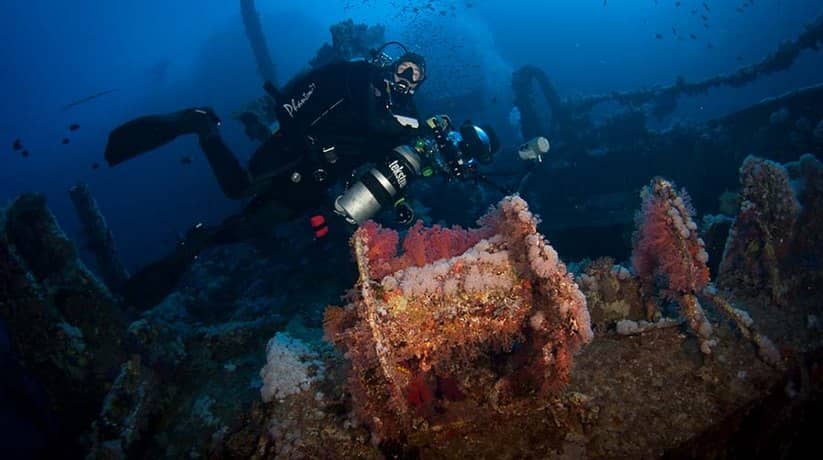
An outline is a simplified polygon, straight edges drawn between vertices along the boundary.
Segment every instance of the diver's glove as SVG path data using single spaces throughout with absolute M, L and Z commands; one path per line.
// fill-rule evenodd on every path
M 394 207 L 395 213 L 395 219 L 397 223 L 404 225 L 410 225 L 414 219 L 415 215 L 414 211 L 410 205 L 403 199 L 396 202 Z

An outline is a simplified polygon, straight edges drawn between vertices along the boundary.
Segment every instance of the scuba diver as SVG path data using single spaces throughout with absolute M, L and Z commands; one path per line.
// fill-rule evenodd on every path
M 195 134 L 224 194 L 232 200 L 270 192 L 290 211 L 297 212 L 321 204 L 327 184 L 334 183 L 340 174 L 353 166 L 391 151 L 394 147 L 412 141 L 420 130 L 417 111 L 411 96 L 426 79 L 426 67 L 424 57 L 407 51 L 392 63 L 377 59 L 332 63 L 298 76 L 279 91 L 269 82 L 264 87 L 275 102 L 278 127 L 253 154 L 246 171 L 223 141 L 219 132 L 220 120 L 211 108 L 193 108 L 166 115 L 151 115 L 138 118 L 116 128 L 110 133 L 104 157 L 111 167 L 168 143 L 181 135 Z
M 265 138 L 244 169 L 219 135 L 220 119 L 209 107 L 187 109 L 172 114 L 144 116 L 121 125 L 110 133 L 105 153 L 108 164 L 114 166 L 167 143 L 182 135 L 195 134 L 224 194 L 231 199 L 253 198 L 240 214 L 229 217 L 216 227 L 195 226 L 171 255 L 146 267 L 128 280 L 121 293 L 134 305 L 153 305 L 172 290 L 187 266 L 204 249 L 212 245 L 233 243 L 260 232 L 268 223 L 289 220 L 311 211 L 320 211 L 311 216 L 310 222 L 316 238 L 324 238 L 329 231 L 324 211 L 329 210 L 352 225 L 362 223 L 384 209 L 393 207 L 397 222 L 408 225 L 415 218 L 412 209 L 404 199 L 404 192 L 413 177 L 440 175 L 449 179 L 484 179 L 477 171 L 477 163 L 489 163 L 500 146 L 493 131 L 467 122 L 455 128 L 448 116 L 439 115 L 421 122 L 412 97 L 427 77 L 425 59 L 396 42 L 389 42 L 373 53 L 371 59 L 332 63 L 298 76 L 278 91 L 269 81 L 263 87 L 275 102 L 278 127 Z M 404 50 L 399 58 L 391 60 L 383 50 L 394 43 Z M 346 183 L 343 192 L 333 199 L 329 190 L 344 179 Z M 254 120 L 259 134 L 262 122 Z

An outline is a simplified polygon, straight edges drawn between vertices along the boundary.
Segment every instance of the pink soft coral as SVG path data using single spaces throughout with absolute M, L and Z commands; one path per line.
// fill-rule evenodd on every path
M 463 253 L 483 238 L 486 232 L 479 230 L 467 230 L 457 226 L 445 228 L 438 225 L 428 228 L 424 227 L 422 221 L 418 221 L 408 231 L 402 243 L 403 254 L 397 255 L 399 236 L 397 232 L 391 229 L 382 227 L 373 221 L 368 221 L 362 226 L 367 236 L 369 243 L 368 255 L 371 274 L 375 279 L 381 279 L 385 276 L 395 271 L 412 266 L 421 267 L 437 260 L 450 258 Z
M 704 288 L 709 281 L 708 256 L 704 248 L 704 244 L 697 234 L 697 227 L 693 220 L 694 212 L 689 204 L 674 189 L 673 184 L 661 178 L 656 178 L 642 193 L 643 202 L 641 212 L 638 216 L 638 227 L 635 233 L 632 260 L 635 271 L 640 278 L 650 282 L 658 275 L 664 277 L 669 290 L 675 293 L 694 293 Z
M 415 266 L 422 266 L 437 260 L 449 258 L 461 254 L 479 241 L 482 237 L 481 232 L 474 230 L 467 230 L 455 225 L 450 228 L 446 228 L 436 225 L 429 228 L 424 227 L 422 221 L 418 220 L 414 226 L 410 229 L 404 239 L 403 246 L 408 261 Z

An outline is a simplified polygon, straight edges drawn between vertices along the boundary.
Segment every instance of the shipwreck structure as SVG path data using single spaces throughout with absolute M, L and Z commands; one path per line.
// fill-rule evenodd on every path
M 293 244 L 227 244 L 200 255 L 169 296 L 142 310 L 125 304 L 83 264 L 41 195 L 21 195 L 0 212 L 0 334 L 3 385 L 45 440 L 44 455 L 81 458 L 592 458 L 790 457 L 817 447 L 815 427 L 823 422 L 823 312 L 819 300 L 823 283 L 823 86 L 801 89 L 706 123 L 654 133 L 645 127 L 645 116 L 666 113 L 677 96 L 719 85 L 736 85 L 788 66 L 800 51 L 819 46 L 822 25 L 818 19 L 796 40 L 751 69 L 698 83 L 570 101 L 557 95 L 545 73 L 525 67 L 512 78 L 518 87 L 536 82 L 554 112 L 555 126 L 543 127 L 528 108 L 530 92 L 518 93 L 525 130 L 553 130 L 563 149 L 534 194 L 554 198 L 541 203 L 542 222 L 522 195 L 505 197 L 470 229 L 417 223 L 403 235 L 369 221 L 350 239 L 354 265 L 345 253 L 321 252 L 325 263 L 313 267 Z M 113 247 L 91 199 L 78 188 L 75 193 L 99 248 Z M 630 107 L 601 125 L 590 123 L 585 112 L 607 98 Z M 243 2 L 251 37 L 263 37 L 252 2 Z M 347 23 L 337 29 L 341 36 L 367 34 L 368 29 Z M 607 254 L 617 246 L 626 253 L 572 263 L 588 253 Z M 730 184 L 740 190 L 718 207 L 718 195 Z M 343 40 L 329 46 L 336 52 L 364 48 Z M 114 263 L 114 275 L 100 274 L 112 286 L 123 273 Z M 575 160 L 575 174 L 564 174 L 562 161 Z

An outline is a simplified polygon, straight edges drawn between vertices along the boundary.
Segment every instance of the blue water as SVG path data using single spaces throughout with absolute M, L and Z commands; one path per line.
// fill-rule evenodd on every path
M 0 6 L 0 57 L 3 63 L 0 115 L 0 203 L 26 190 L 45 193 L 55 214 L 71 237 L 77 235 L 79 226 L 65 191 L 78 181 L 88 182 L 111 226 L 126 265 L 132 270 L 164 254 L 184 231 L 197 221 L 214 222 L 239 209 L 240 204 L 224 199 L 194 140 L 185 138 L 114 170 L 103 165 L 102 154 L 108 130 L 133 117 L 196 105 L 211 105 L 227 120 L 232 111 L 261 94 L 259 77 L 242 26 L 238 1 L 221 0 L 27 1 L 4 1 Z M 475 0 L 415 2 L 399 1 L 304 0 L 300 2 L 257 1 L 280 84 L 299 71 L 329 37 L 328 27 L 344 19 L 387 25 L 387 39 L 400 39 L 429 58 L 430 78 L 420 92 L 456 93 L 481 86 L 499 102 L 483 114 L 494 124 L 506 124 L 511 105 L 510 72 L 527 63 L 547 70 L 562 95 L 583 95 L 672 83 L 678 75 L 695 80 L 759 61 L 782 40 L 793 38 L 822 9 L 818 0 L 758 0 L 738 13 L 743 1 L 706 1 L 712 11 L 705 13 L 700 1 L 653 1 L 588 0 L 582 1 Z M 663 128 L 677 121 L 709 118 L 804 85 L 820 82 L 821 54 L 805 53 L 791 69 L 736 90 L 720 90 L 684 101 L 676 113 L 660 123 Z M 254 150 L 238 123 L 227 121 L 222 128 L 227 143 L 242 157 Z M 116 91 L 65 111 L 61 108 L 74 100 L 105 90 Z M 24 159 L 10 148 L 14 138 L 20 138 L 32 155 Z M 189 167 L 179 163 L 184 154 L 195 158 Z M 708 14 L 710 27 L 704 30 L 699 14 Z M 82 126 L 74 133 L 66 129 L 72 122 Z M 61 138 L 69 136 L 71 144 L 61 145 Z M 683 40 L 672 36 L 674 27 Z M 99 171 L 90 167 L 100 161 Z
M 108 133 L 117 126 L 140 115 L 169 112 L 192 106 L 212 106 L 223 119 L 222 138 L 243 161 L 257 148 L 230 114 L 263 94 L 262 83 L 242 22 L 238 0 L 8 0 L 0 2 L 0 95 L 0 207 L 22 192 L 43 193 L 68 236 L 80 245 L 83 258 L 95 264 L 81 242 L 85 240 L 66 190 L 79 182 L 88 183 L 111 228 L 123 262 L 132 273 L 170 251 L 185 232 L 197 222 L 216 223 L 240 210 L 244 203 L 225 199 L 193 135 L 187 136 L 116 168 L 106 167 L 103 155 Z M 435 113 L 456 113 L 497 127 L 505 147 L 522 141 L 509 120 L 513 105 L 512 72 L 526 65 L 538 66 L 548 74 L 562 98 L 671 85 L 680 77 L 691 83 L 761 61 L 783 41 L 796 38 L 806 24 L 823 12 L 821 0 L 318 0 L 257 0 L 257 4 L 279 85 L 301 71 L 324 43 L 330 41 L 329 26 L 350 18 L 357 23 L 385 25 L 387 40 L 399 40 L 428 59 L 428 78 L 418 93 Z M 338 294 L 335 283 L 351 274 L 324 252 L 332 241 L 286 261 L 273 261 L 266 276 L 256 281 L 240 255 L 226 270 L 259 290 L 252 290 L 264 317 L 274 305 L 298 310 L 313 302 L 317 321 L 321 309 Z M 17 360 L 6 322 L 0 319 L 0 446 L 44 447 L 61 428 L 52 416 L 44 389 Z M 790 68 L 738 88 L 712 89 L 708 94 L 683 98 L 674 112 L 660 120 L 649 119 L 650 127 L 660 130 L 722 116 L 791 90 L 823 82 L 823 53 L 806 51 Z M 560 203 L 566 210 L 587 207 L 609 213 L 624 204 L 624 195 L 605 193 L 583 203 L 568 203 L 562 195 L 534 192 L 529 198 L 534 211 L 550 221 L 552 217 L 541 212 L 541 203 Z M 434 221 L 479 215 L 470 206 L 486 205 L 500 198 L 485 188 L 461 210 L 447 209 L 454 201 L 429 199 Z M 570 167 L 560 168 L 550 155 L 536 181 L 563 176 L 599 177 Z M 299 278 L 311 269 L 323 288 L 310 293 L 316 297 L 300 303 Z M 477 92 L 484 96 L 467 105 L 442 107 L 436 104 Z M 587 250 L 606 253 L 618 239 L 583 242 Z M 28 158 L 11 148 L 17 138 L 29 154 Z M 476 193 L 466 185 L 448 198 Z M 102 95 L 66 109 L 67 105 L 97 93 Z M 629 249 L 627 233 L 623 242 L 622 253 Z M 182 157 L 192 157 L 192 164 L 182 164 Z M 606 145 L 596 155 L 608 155 Z M 559 219 L 574 220 L 574 212 Z M 563 240 L 558 248 L 565 259 Z M 430 196 L 444 189 L 429 189 Z

